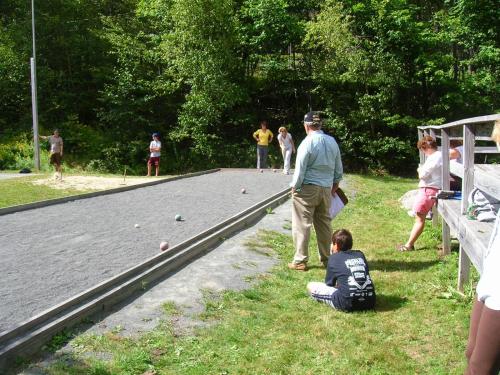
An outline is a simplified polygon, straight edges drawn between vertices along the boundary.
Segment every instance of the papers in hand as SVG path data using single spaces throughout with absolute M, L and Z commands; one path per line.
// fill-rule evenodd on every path
M 330 214 L 331 219 L 335 218 L 348 202 L 348 199 L 346 195 L 343 190 L 339 187 L 336 191 L 332 196 L 330 208 L 329 212 Z

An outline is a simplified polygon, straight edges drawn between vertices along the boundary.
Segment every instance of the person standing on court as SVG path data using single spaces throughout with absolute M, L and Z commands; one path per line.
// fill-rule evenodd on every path
M 153 139 L 150 143 L 149 149 L 150 151 L 150 156 L 148 160 L 147 167 L 148 171 L 147 176 L 151 176 L 151 171 L 153 164 L 155 167 L 155 176 L 158 177 L 159 175 L 159 166 L 161 151 L 161 143 L 159 139 L 159 134 L 157 133 L 153 133 L 152 136 Z
M 277 137 L 283 155 L 284 163 L 283 173 L 287 175 L 290 173 L 290 163 L 292 152 L 294 153 L 296 152 L 294 143 L 291 135 L 284 126 L 279 128 L 279 134 Z
M 306 271 L 309 258 L 308 249 L 311 229 L 313 225 L 316 232 L 320 261 L 326 266 L 330 252 L 332 232 L 329 210 L 332 198 L 338 187 L 343 174 L 343 169 L 339 147 L 334 138 L 323 133 L 321 129 L 322 123 L 320 115 L 315 112 L 308 112 L 304 118 L 304 128 L 307 135 L 298 148 L 297 153 L 295 170 L 291 184 L 292 202 L 292 234 L 295 251 L 293 262 L 288 264 L 288 268 L 300 271 Z
M 54 165 L 55 171 L 55 176 L 54 174 L 55 179 L 62 179 L 62 168 L 61 168 L 63 153 L 63 140 L 61 136 L 60 137 L 59 132 L 56 128 L 53 132 L 53 135 L 49 136 L 44 136 L 40 135 L 39 137 L 44 140 L 48 139 L 50 146 L 50 164 Z
M 266 119 L 260 122 L 261 129 L 259 129 L 253 133 L 253 137 L 257 142 L 257 169 L 263 169 L 267 168 L 268 147 L 269 143 L 273 141 L 273 134 L 267 127 L 268 125 Z

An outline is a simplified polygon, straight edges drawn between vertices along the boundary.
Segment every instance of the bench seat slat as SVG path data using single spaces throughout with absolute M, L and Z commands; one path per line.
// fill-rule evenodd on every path
M 460 214 L 460 200 L 438 200 L 438 210 L 440 214 L 450 227 L 451 231 L 456 234 L 464 250 L 475 267 L 481 273 L 482 271 L 482 255 L 486 250 L 489 243 L 490 234 L 492 233 L 494 223 L 480 222 L 467 219 L 467 217 Z

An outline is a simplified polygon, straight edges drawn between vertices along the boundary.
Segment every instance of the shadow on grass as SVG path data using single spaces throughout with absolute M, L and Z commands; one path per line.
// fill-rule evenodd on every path
M 376 270 L 387 272 L 402 271 L 417 272 L 431 267 L 439 263 L 439 260 L 423 261 L 408 261 L 386 260 L 373 260 L 369 262 L 369 266 L 371 271 Z
M 376 302 L 375 311 L 378 312 L 391 311 L 396 310 L 404 306 L 408 302 L 407 298 L 396 295 L 386 295 L 377 293 L 376 298 Z
M 85 375 L 89 374 L 102 375 L 110 375 L 113 373 L 105 368 L 105 364 L 95 363 L 96 364 L 87 363 L 82 359 L 72 353 L 60 353 L 49 357 L 46 355 L 40 358 L 40 363 L 29 366 L 30 361 L 26 361 L 26 363 L 21 363 L 8 369 L 5 375 L 12 375 L 17 374 L 21 371 L 27 374 L 60 374 Z M 98 358 L 100 353 L 92 353 Z M 91 358 L 91 354 L 87 353 L 87 357 Z

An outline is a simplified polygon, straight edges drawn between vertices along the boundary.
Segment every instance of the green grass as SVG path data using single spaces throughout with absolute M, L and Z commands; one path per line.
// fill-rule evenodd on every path
M 53 172 L 50 173 L 42 173 L 38 175 L 0 180 L 0 208 L 46 200 L 87 193 L 97 191 L 90 189 L 85 190 L 69 189 L 55 189 L 46 185 L 35 185 L 31 182 L 40 179 L 52 178 Z M 84 176 L 107 177 L 122 178 L 124 175 L 116 175 L 104 173 L 93 173 L 82 171 L 71 171 L 64 174 L 63 178 L 70 176 Z M 126 176 L 127 180 L 132 180 L 135 178 L 143 178 L 138 176 Z M 165 175 L 160 178 L 167 178 L 172 176 Z
M 333 223 L 335 229 L 345 227 L 352 231 L 356 248 L 364 251 L 368 259 L 378 298 L 376 311 L 349 314 L 336 311 L 309 299 L 304 288 L 308 281 L 324 279 L 324 275 L 316 256 L 312 256 L 311 270 L 304 273 L 288 270 L 285 265 L 293 256 L 291 236 L 265 231 L 249 245 L 255 249 L 270 247 L 280 256 L 281 263 L 271 274 L 253 278 L 253 288 L 240 292 L 227 291 L 221 295 L 205 289 L 203 295 L 207 307 L 201 318 L 215 323 L 199 329 L 193 335 L 177 336 L 168 319 L 155 330 L 135 339 L 120 337 L 112 332 L 102 335 L 79 335 L 70 344 L 79 349 L 68 357 L 59 360 L 46 371 L 50 374 L 142 374 L 149 370 L 151 374 L 425 374 L 461 374 L 464 367 L 464 353 L 472 296 L 472 286 L 468 286 L 464 296 L 454 291 L 457 274 L 457 253 L 441 259 L 436 250 L 439 239 L 439 230 L 428 225 L 414 252 L 402 253 L 394 251 L 394 245 L 405 240 L 414 221 L 398 206 L 397 198 L 416 185 L 414 181 L 389 177 L 350 176 L 349 189 L 357 194 Z M 107 353 L 104 360 L 93 353 Z M 311 243 L 311 255 L 317 252 Z
M 3 180 L 0 180 L 0 208 L 11 206 L 24 204 L 39 201 L 64 197 L 72 195 L 81 194 L 90 191 L 83 191 L 72 189 L 63 190 L 59 189 L 54 189 L 48 186 L 42 185 L 36 185 L 32 184 L 32 181 L 43 178 L 48 178 L 52 174 L 45 174 L 36 176 L 22 177 Z

